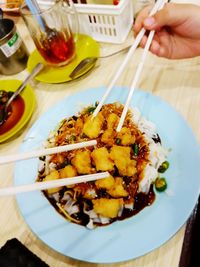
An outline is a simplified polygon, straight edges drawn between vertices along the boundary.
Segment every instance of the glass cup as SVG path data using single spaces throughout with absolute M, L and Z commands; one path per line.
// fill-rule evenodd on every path
M 48 65 L 61 66 L 68 64 L 75 57 L 76 53 L 76 47 L 75 42 L 76 36 L 78 32 L 78 19 L 77 14 L 73 5 L 73 1 L 61 0 L 59 1 L 53 0 L 49 1 L 27 1 L 23 3 L 20 7 L 20 12 L 26 24 L 28 29 L 37 49 Z M 75 26 L 75 35 L 73 34 L 72 29 L 73 23 Z

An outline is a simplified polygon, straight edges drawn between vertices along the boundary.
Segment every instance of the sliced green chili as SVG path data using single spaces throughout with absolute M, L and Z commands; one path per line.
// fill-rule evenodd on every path
M 166 178 L 157 178 L 155 182 L 155 187 L 157 191 L 161 192 L 165 191 L 167 187 L 167 183 L 165 179 Z
M 159 166 L 158 171 L 160 173 L 164 173 L 169 167 L 169 162 L 167 161 L 165 161 Z
M 115 142 L 117 145 L 121 144 L 121 139 L 119 138 L 117 138 Z
M 138 156 L 139 152 L 139 145 L 136 143 L 135 142 L 132 146 L 133 152 L 135 156 Z
M 76 136 L 75 135 L 71 135 L 70 137 L 70 141 L 75 141 L 76 140 Z
M 92 107 L 88 107 L 87 112 L 90 114 L 92 114 L 96 108 L 97 107 L 90 106 Z

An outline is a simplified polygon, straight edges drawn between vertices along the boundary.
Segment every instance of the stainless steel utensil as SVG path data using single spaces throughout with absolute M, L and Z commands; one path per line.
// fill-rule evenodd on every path
M 124 52 L 128 51 L 131 46 L 129 46 L 124 48 L 107 55 L 103 56 L 95 57 L 89 57 L 85 58 L 81 61 L 80 62 L 71 73 L 69 76 L 72 80 L 73 79 L 77 78 L 82 75 L 82 73 L 85 73 L 91 69 L 96 63 L 99 58 L 107 58 L 118 54 Z
M 43 69 L 44 65 L 42 63 L 38 63 L 20 86 L 15 92 L 8 100 L 5 105 L 3 109 L 0 110 L 0 125 L 1 125 L 6 121 L 8 113 L 8 108 L 12 102 L 22 91 L 26 86 L 31 79 L 33 78 Z

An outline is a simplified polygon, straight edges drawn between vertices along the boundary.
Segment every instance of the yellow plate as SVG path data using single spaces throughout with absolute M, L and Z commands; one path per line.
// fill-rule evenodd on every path
M 67 65 L 62 67 L 58 67 L 46 66 L 41 72 L 41 73 L 36 76 L 35 79 L 42 82 L 47 83 L 61 83 L 66 82 L 72 80 L 69 76 L 74 69 L 84 58 L 89 57 L 98 57 L 100 52 L 100 48 L 98 43 L 93 39 L 89 36 L 85 35 L 79 35 L 77 41 L 76 47 L 77 51 L 75 59 Z M 36 50 L 30 55 L 27 66 L 29 72 L 34 68 L 36 64 L 40 62 L 45 64 L 45 62 L 37 50 Z M 88 72 L 88 68 L 85 72 L 80 75 L 81 76 L 87 72 Z M 92 65 L 91 68 L 93 67 Z
M 24 112 L 21 118 L 17 124 L 11 129 L 7 132 L 1 135 L 0 136 L 0 143 L 5 141 L 13 136 L 21 130 L 29 120 L 30 119 L 34 109 L 35 105 L 35 97 L 34 93 L 32 89 L 28 84 L 24 90 L 23 90 L 21 94 L 20 94 L 24 101 L 25 107 Z M 16 91 L 19 86 L 20 86 L 22 82 L 18 80 L 0 80 L 0 90 L 11 91 Z

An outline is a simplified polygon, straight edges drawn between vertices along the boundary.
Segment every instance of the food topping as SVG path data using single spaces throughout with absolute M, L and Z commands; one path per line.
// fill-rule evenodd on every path
M 68 178 L 84 174 L 91 174 L 103 171 L 109 171 L 110 177 L 94 181 L 71 185 L 44 191 L 45 196 L 49 199 L 50 203 L 64 216 L 72 222 L 77 223 L 92 228 L 109 224 L 117 220 L 121 220 L 132 216 L 136 214 L 142 209 L 152 204 L 155 198 L 153 188 L 154 182 L 157 191 L 164 190 L 163 179 L 155 180 L 159 176 L 158 169 L 167 169 L 166 152 L 161 145 L 161 142 L 157 142 L 158 138 L 158 134 L 153 131 L 153 135 L 146 134 L 147 127 L 143 118 L 138 121 L 139 116 L 136 111 L 128 112 L 121 131 L 117 133 L 116 128 L 123 109 L 123 105 L 116 103 L 104 105 L 96 117 L 91 117 L 97 105 L 87 107 L 77 115 L 64 119 L 59 125 L 54 133 L 51 133 L 46 143 L 46 147 L 58 146 L 95 139 L 98 145 L 60 153 L 41 158 L 43 165 L 40 165 L 38 176 L 38 181 L 52 180 L 63 178 Z M 136 116 L 137 123 L 133 120 Z M 139 127 L 139 124 L 145 129 Z

